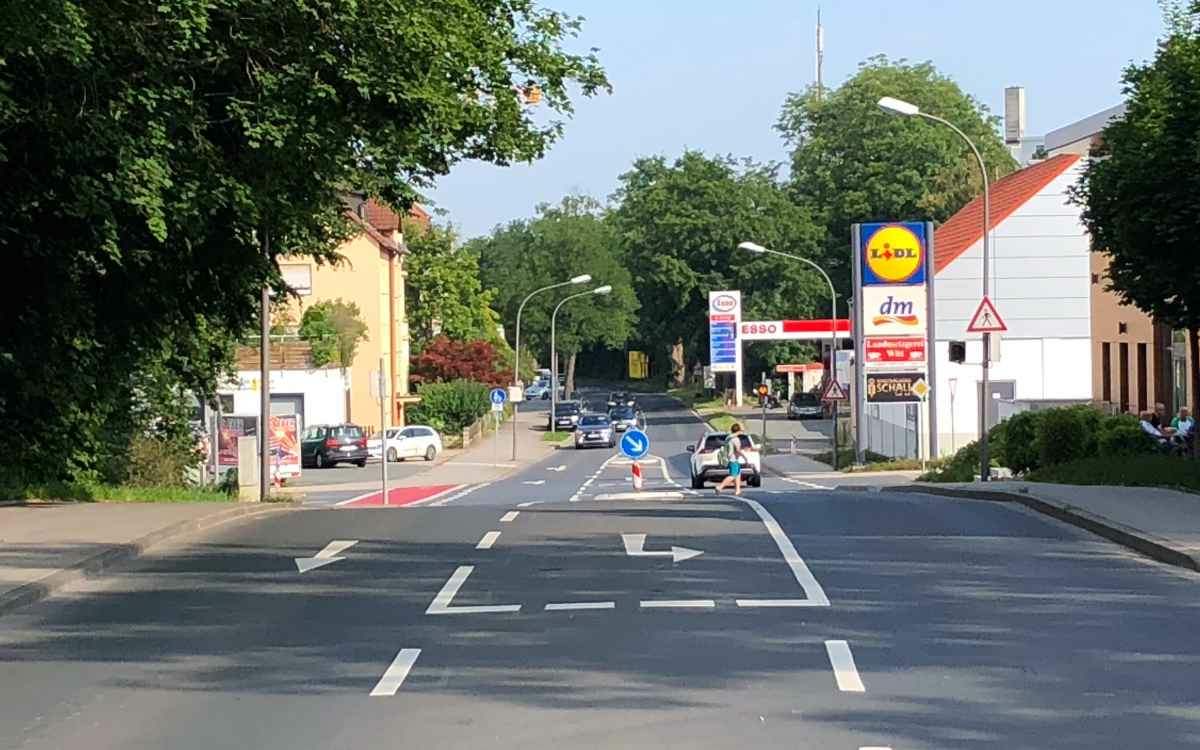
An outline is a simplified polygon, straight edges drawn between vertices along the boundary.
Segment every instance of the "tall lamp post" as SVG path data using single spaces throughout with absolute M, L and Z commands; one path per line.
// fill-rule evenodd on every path
M 985 299 L 989 294 L 990 222 L 990 186 L 985 162 L 974 142 L 959 128 L 945 119 L 921 111 L 918 106 L 892 97 L 882 97 L 877 105 L 887 113 L 907 117 L 920 117 L 948 127 L 966 143 L 978 162 L 983 183 L 982 242 L 982 263 L 983 267 L 982 294 Z M 988 439 L 987 408 L 989 401 L 990 333 L 984 332 L 982 338 L 981 387 L 979 415 L 980 482 L 987 482 L 990 477 L 990 463 Z
M 520 324 L 523 308 L 530 299 L 537 294 L 565 286 L 587 283 L 592 279 L 588 273 L 570 278 L 566 281 L 546 286 L 535 290 L 525 297 L 519 306 L 516 320 L 514 350 L 514 362 L 513 385 L 519 387 L 520 341 Z M 513 401 L 512 457 L 512 461 L 517 459 L 517 428 L 518 402 Z M 557 393 L 557 381 L 551 383 L 552 393 Z
M 551 393 L 550 426 L 552 432 L 556 426 L 555 421 L 556 416 L 558 364 L 556 348 L 556 317 L 560 308 L 569 301 L 592 295 L 608 295 L 612 290 L 611 285 L 604 285 L 588 291 L 570 295 L 562 299 L 553 309 L 551 321 L 551 378 L 552 382 Z
M 738 249 L 760 254 L 769 254 L 787 258 L 805 263 L 817 271 L 827 282 L 831 296 L 830 381 L 836 380 L 836 357 L 838 336 L 837 331 L 837 312 L 836 291 L 831 279 L 824 269 L 810 259 L 798 255 L 772 250 L 756 243 L 750 242 L 743 242 L 738 245 Z M 838 403 L 833 404 L 832 439 L 832 467 L 835 471 L 838 467 L 838 435 Z

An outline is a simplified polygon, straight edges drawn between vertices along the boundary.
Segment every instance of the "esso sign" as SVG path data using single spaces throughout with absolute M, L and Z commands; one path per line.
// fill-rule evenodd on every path
M 713 312 L 726 313 L 731 312 L 737 309 L 739 305 L 739 301 L 736 297 L 726 294 L 720 294 L 713 297 L 711 304 Z
M 742 323 L 739 330 L 740 334 L 743 339 L 754 339 L 759 338 L 764 339 L 775 338 L 781 336 L 783 332 L 783 325 L 781 321 L 771 321 L 767 322 L 746 322 Z

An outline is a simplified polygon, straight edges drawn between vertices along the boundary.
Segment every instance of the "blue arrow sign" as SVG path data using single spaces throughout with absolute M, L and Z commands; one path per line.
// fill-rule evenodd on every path
M 630 459 L 637 460 L 643 457 L 649 452 L 650 442 L 648 435 L 640 429 L 633 428 L 626 431 L 623 435 L 620 441 L 620 449 L 622 454 Z
M 505 390 L 501 388 L 495 388 L 491 390 L 489 395 L 490 403 L 494 405 L 503 405 L 507 400 L 507 394 Z

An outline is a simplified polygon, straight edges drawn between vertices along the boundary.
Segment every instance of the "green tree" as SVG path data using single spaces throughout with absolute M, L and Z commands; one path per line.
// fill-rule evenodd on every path
M 1072 196 L 1083 208 L 1083 221 L 1091 236 L 1092 250 L 1109 256 L 1108 285 L 1125 302 L 1177 329 L 1187 329 L 1191 355 L 1190 391 L 1195 409 L 1200 391 L 1200 275 L 1196 271 L 1196 237 L 1200 236 L 1200 213 L 1196 209 L 1196 196 L 1200 187 L 1200 112 L 1193 104 L 1200 95 L 1200 35 L 1193 15 L 1178 11 L 1168 16 L 1168 32 L 1151 63 L 1129 66 L 1122 77 L 1127 98 L 1125 115 L 1107 125 Z M 1188 3 L 1191 13 L 1200 12 L 1200 3 Z
M 321 367 L 332 363 L 344 370 L 353 365 L 359 343 L 367 338 L 368 328 L 357 305 L 340 299 L 315 303 L 304 311 L 299 329 L 299 335 L 311 345 L 315 367 Z
M 671 164 L 661 157 L 639 159 L 624 176 L 614 199 L 619 203 L 611 218 L 626 266 L 632 274 L 642 309 L 639 336 L 652 352 L 668 355 L 674 382 L 682 382 L 688 367 L 703 361 L 707 346 L 707 301 L 710 290 L 741 289 L 745 318 L 773 319 L 809 315 L 828 308 L 818 300 L 829 299 L 824 281 L 804 264 L 773 256 L 757 256 L 735 249 L 742 241 L 753 241 L 779 251 L 811 257 L 819 250 L 822 233 L 807 209 L 792 202 L 778 183 L 776 168 L 688 151 Z
M 473 252 L 458 246 L 453 230 L 432 225 L 425 227 L 415 222 L 405 224 L 405 242 L 409 251 L 406 261 L 406 276 L 409 324 L 418 350 L 437 335 L 441 334 L 458 341 L 496 338 L 496 315 L 491 309 L 494 292 L 483 287 L 480 277 L 479 259 Z
M 357 190 L 402 208 L 463 158 L 506 164 L 537 159 L 562 132 L 562 122 L 530 112 L 519 93 L 533 83 L 550 112 L 570 113 L 569 89 L 588 96 L 608 86 L 593 54 L 568 54 L 561 45 L 578 31 L 579 20 L 522 0 L 377 0 L 356 4 L 318 0 L 166 0 L 152 3 L 59 1 L 0 5 L 0 250 L 20 282 L 0 297 L 0 456 L 52 478 L 80 476 L 91 469 L 112 417 L 128 411 L 128 395 L 122 385 L 138 369 L 158 367 L 163 344 L 189 354 L 165 360 L 175 384 L 206 395 L 230 364 L 230 335 L 252 324 L 258 292 L 266 282 L 283 291 L 274 257 L 301 254 L 329 257 L 352 228 L 343 215 L 343 191 Z
M 850 225 L 854 222 L 903 219 L 945 221 L 983 190 L 977 163 L 959 136 L 945 126 L 919 119 L 891 116 L 878 108 L 879 98 L 890 96 L 912 102 L 924 111 L 953 122 L 980 148 L 992 180 L 1016 169 L 1016 164 L 997 134 L 998 120 L 981 104 L 929 64 L 889 60 L 881 55 L 863 63 L 856 74 L 839 87 L 820 95 L 813 89 L 787 97 L 777 127 L 791 147 L 791 190 L 796 200 L 811 209 L 827 231 L 823 261 L 844 294 L 850 291 Z
M 563 297 L 607 284 L 614 288 L 610 295 L 576 299 L 563 306 L 558 315 L 556 342 L 558 353 L 566 362 L 565 386 L 573 391 L 576 356 L 585 348 L 620 348 L 633 335 L 639 303 L 630 274 L 617 257 L 616 239 L 596 200 L 586 197 L 568 196 L 555 206 L 541 205 L 535 219 L 514 222 L 472 245 L 479 258 L 485 284 L 496 289 L 498 305 L 505 319 L 514 325 L 520 302 L 532 291 L 586 273 L 594 279 L 589 285 L 568 287 L 534 297 L 522 313 L 522 350 L 549 353 L 550 316 L 554 307 Z

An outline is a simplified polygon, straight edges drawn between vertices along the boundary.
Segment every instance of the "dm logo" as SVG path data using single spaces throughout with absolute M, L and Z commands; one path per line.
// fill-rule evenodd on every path
M 712 304 L 713 311 L 725 313 L 733 311 L 738 305 L 738 301 L 733 295 L 724 294 L 713 297 Z
M 920 324 L 918 317 L 915 313 L 915 304 L 911 301 L 898 300 L 892 295 L 888 295 L 880 305 L 876 315 L 871 319 L 874 326 L 894 325 L 904 327 L 916 327 Z
M 867 283 L 917 283 L 924 277 L 921 273 L 924 264 L 922 239 L 909 227 L 896 224 L 889 224 L 881 227 L 871 235 L 867 241 L 864 253 L 866 269 L 869 273 L 865 274 Z

